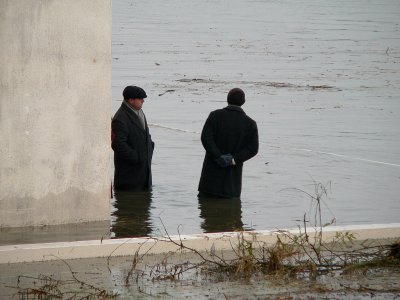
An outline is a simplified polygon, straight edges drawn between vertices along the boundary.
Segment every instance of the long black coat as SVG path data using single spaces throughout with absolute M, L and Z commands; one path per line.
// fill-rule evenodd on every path
M 234 106 L 229 106 L 211 112 L 202 130 L 201 139 L 203 145 L 206 151 L 200 180 L 198 190 L 204 193 L 229 198 L 240 197 L 242 184 L 242 173 L 243 163 L 257 154 L 259 145 L 258 136 L 258 131 L 256 122 L 246 115 L 240 107 Z M 220 155 L 229 153 L 232 155 L 237 165 L 221 168 L 215 161 Z
M 150 135 L 146 119 L 145 122 L 145 130 L 142 125 L 138 117 L 124 102 L 115 115 L 112 121 L 112 148 L 114 151 L 114 163 L 115 167 L 114 180 L 114 186 L 115 190 L 147 190 L 151 189 L 152 184 L 151 163 L 154 145 Z

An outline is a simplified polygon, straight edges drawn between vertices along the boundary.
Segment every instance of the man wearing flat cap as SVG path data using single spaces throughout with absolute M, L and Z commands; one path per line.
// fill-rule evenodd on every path
M 199 193 L 199 197 L 209 197 L 240 198 L 242 185 L 242 175 L 243 163 L 253 157 L 257 154 L 259 145 L 257 124 L 254 120 L 247 116 L 241 107 L 245 102 L 245 93 L 240 88 L 235 88 L 230 90 L 227 96 L 228 106 L 211 112 L 204 125 L 201 136 L 201 141 L 206 152 L 204 160 L 198 189 Z
M 114 116 L 112 122 L 112 148 L 114 151 L 114 163 L 115 167 L 114 178 L 114 187 L 115 191 L 122 190 L 143 191 L 151 189 L 152 183 L 151 163 L 154 147 L 154 143 L 151 139 L 145 115 L 142 110 L 143 101 L 147 96 L 145 92 L 142 88 L 135 86 L 127 86 L 123 92 L 123 103 Z

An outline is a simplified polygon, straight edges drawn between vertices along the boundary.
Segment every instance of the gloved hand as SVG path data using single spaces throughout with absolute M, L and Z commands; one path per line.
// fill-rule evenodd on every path
M 218 165 L 223 168 L 230 166 L 232 163 L 232 158 L 233 158 L 231 154 L 224 154 L 215 160 Z

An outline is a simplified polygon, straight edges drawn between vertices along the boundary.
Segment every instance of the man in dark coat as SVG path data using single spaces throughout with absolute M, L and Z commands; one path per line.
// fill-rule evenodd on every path
M 144 100 L 147 96 L 145 92 L 142 88 L 134 86 L 127 86 L 123 92 L 124 101 L 112 120 L 112 148 L 114 151 L 114 163 L 115 167 L 114 180 L 114 190 L 130 190 L 137 191 L 150 190 L 152 185 L 151 162 L 154 148 L 154 144 L 149 133 L 149 130 L 145 116 L 142 110 Z
M 246 115 L 241 107 L 245 102 L 245 96 L 244 91 L 238 88 L 233 88 L 228 94 L 227 98 L 228 106 L 211 112 L 203 128 L 201 136 L 201 140 L 206 152 L 198 189 L 199 193 L 199 197 L 204 196 L 212 196 L 230 198 L 239 198 L 241 193 L 242 181 L 242 173 L 243 163 L 257 154 L 259 145 L 258 136 L 258 131 L 256 122 Z

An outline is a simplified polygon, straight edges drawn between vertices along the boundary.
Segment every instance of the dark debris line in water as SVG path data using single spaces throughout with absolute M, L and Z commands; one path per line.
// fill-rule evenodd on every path
M 226 86 L 230 86 L 234 85 L 239 86 L 247 85 L 264 86 L 280 88 L 289 88 L 304 89 L 319 90 L 330 89 L 334 89 L 334 86 L 324 85 L 300 85 L 288 83 L 280 82 L 272 82 L 266 81 L 262 82 L 254 81 L 256 82 L 248 81 L 229 81 L 231 82 L 219 80 L 205 79 L 197 78 L 189 79 L 186 78 L 182 79 L 175 80 L 179 82 L 190 83 L 192 82 L 195 83 L 213 84 Z M 168 91 L 173 91 L 172 89 Z

